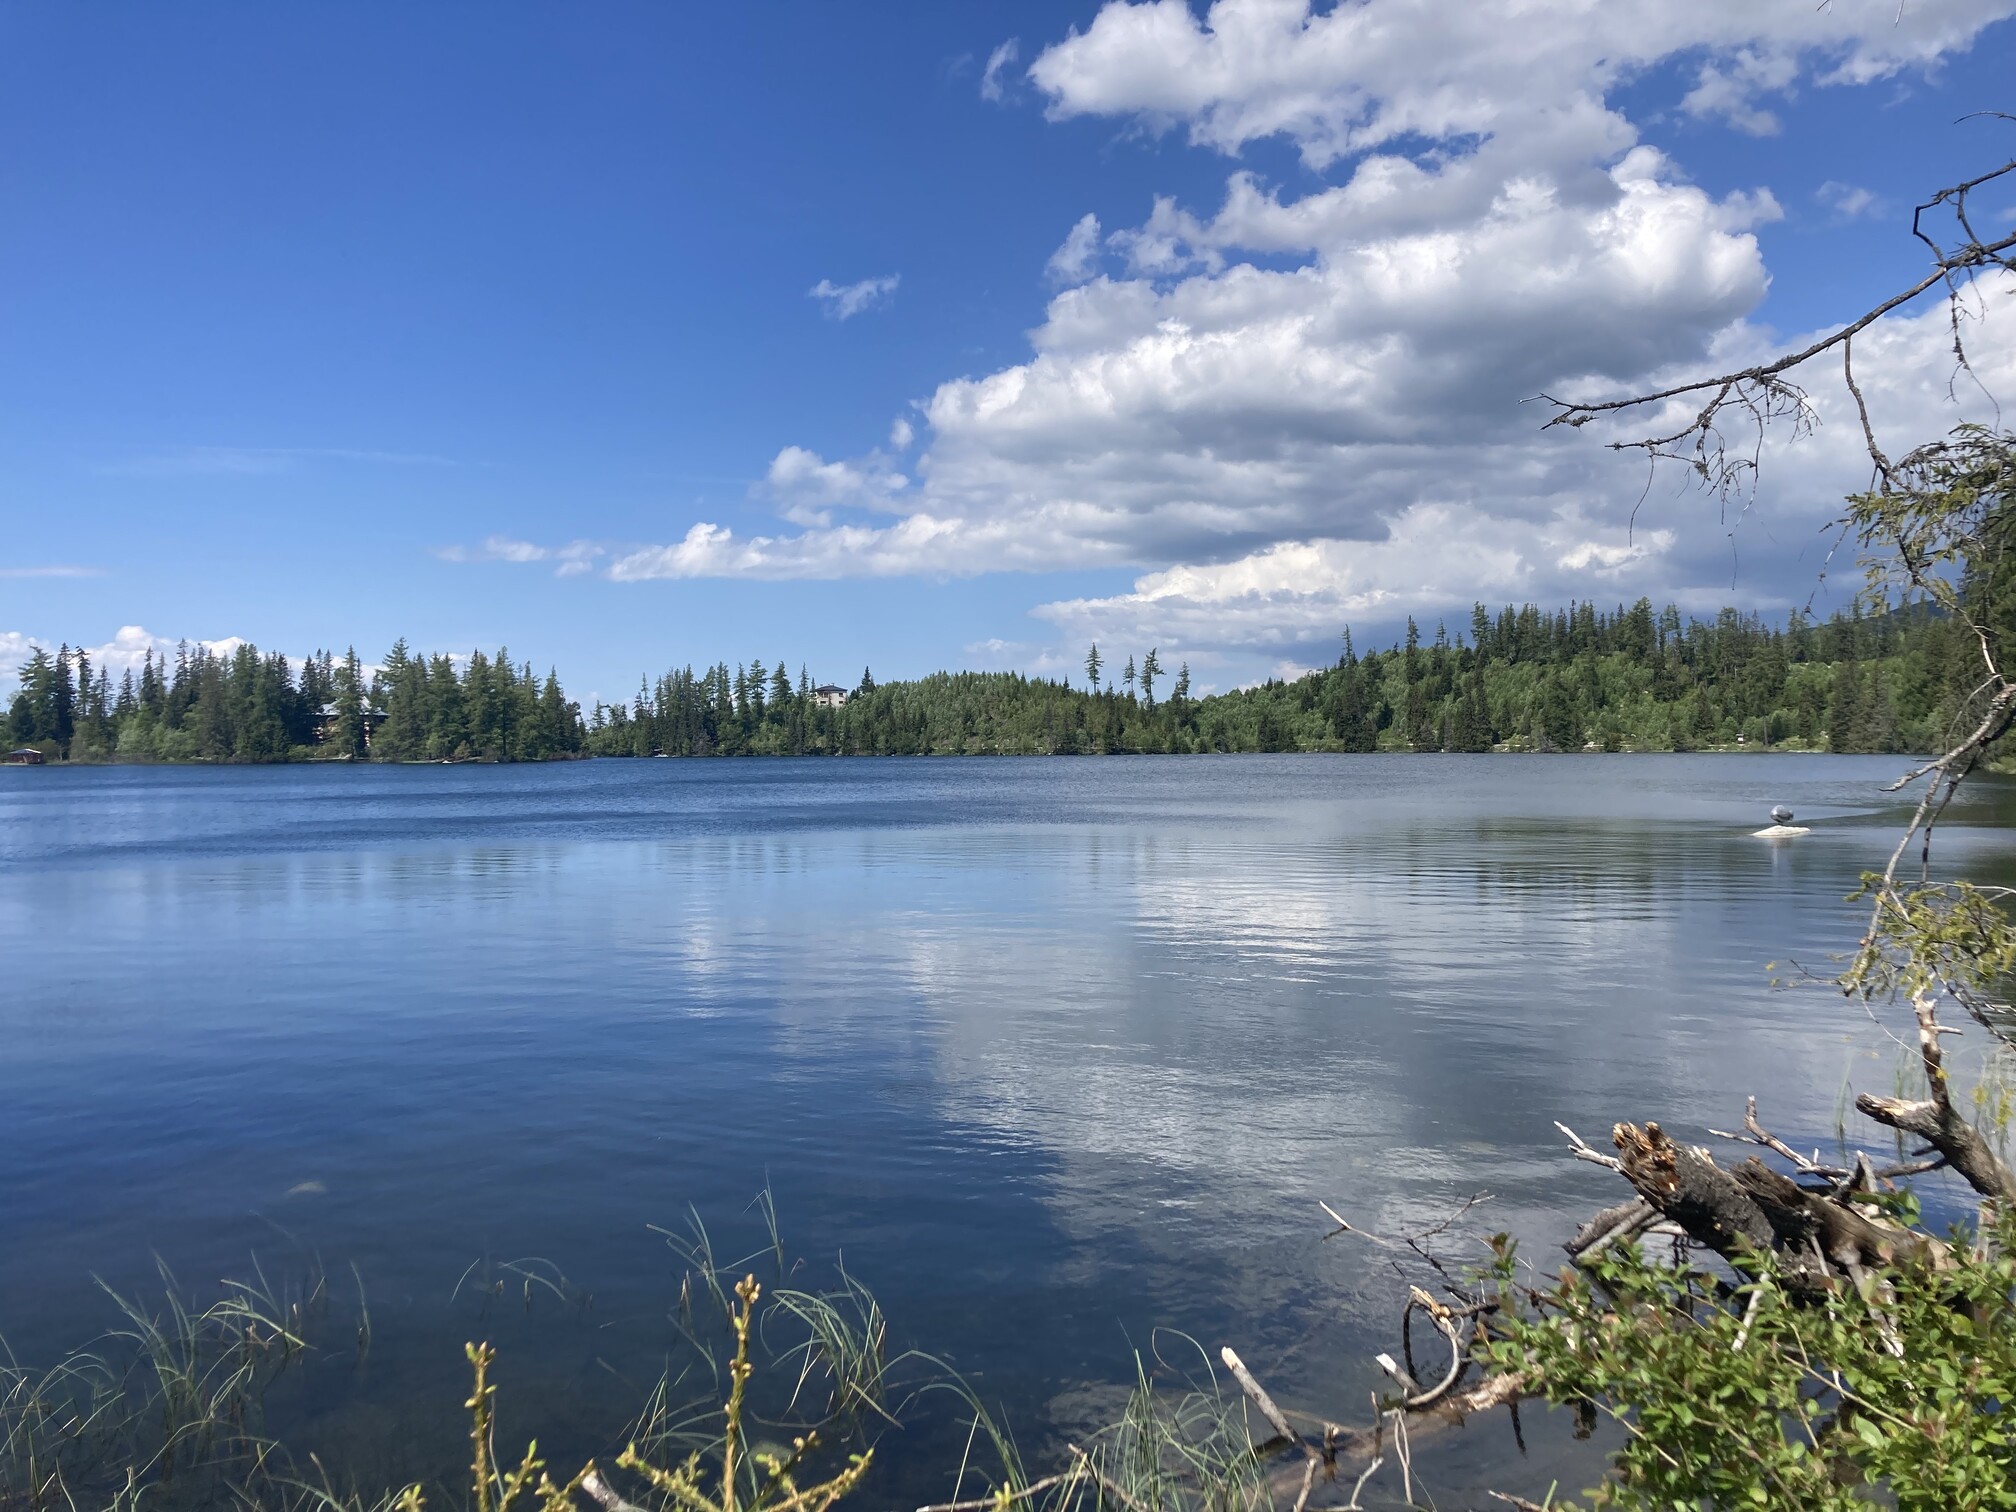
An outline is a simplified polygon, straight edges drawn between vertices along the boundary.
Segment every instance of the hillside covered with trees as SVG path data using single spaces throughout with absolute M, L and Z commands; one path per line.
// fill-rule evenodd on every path
M 225 655 L 186 646 L 114 681 L 82 651 L 34 652 L 6 719 L 6 742 L 74 761 L 541 760 L 575 756 L 1029 754 L 1268 752 L 1678 750 L 1740 747 L 1872 752 L 1930 749 L 1939 742 L 1968 693 L 1975 651 L 1956 622 L 1930 613 L 1846 614 L 1816 623 L 1796 614 L 1781 628 L 1731 609 L 1705 622 L 1642 601 L 1626 609 L 1477 608 L 1466 631 L 1423 634 L 1410 622 L 1402 644 L 1359 654 L 1346 631 L 1337 663 L 1301 677 L 1195 698 L 1187 665 L 1167 673 L 1155 648 L 1115 669 L 1093 647 L 1082 684 L 1007 673 L 946 673 L 878 685 L 867 672 L 842 705 L 822 703 L 805 668 L 726 665 L 667 672 L 625 704 L 596 704 L 585 719 L 550 670 L 543 679 L 505 653 L 414 656 L 402 639 L 376 668 L 323 651 L 297 664 L 246 644 Z
M 1474 612 L 1467 636 L 1440 629 L 1425 643 L 1411 621 L 1403 645 L 1358 655 L 1347 632 L 1337 664 L 1296 679 L 1195 699 L 1185 665 L 1158 698 L 1159 651 L 1128 659 L 1117 676 L 1095 646 L 1088 654 L 1084 685 L 1007 673 L 948 673 L 878 686 L 868 674 L 842 707 L 820 707 L 802 668 L 795 682 L 783 665 L 674 671 L 641 690 L 629 706 L 595 706 L 587 749 L 603 755 L 872 754 L 1082 754 L 1142 752 L 1681 750 L 1740 746 L 1865 752 L 1922 749 L 1934 743 L 1967 691 L 1972 648 L 1952 621 L 1928 614 L 1841 615 L 1817 624 L 1795 614 L 1782 629 L 1731 609 L 1704 623 L 1641 602 L 1606 614 L 1585 603 L 1552 614 L 1528 607 Z

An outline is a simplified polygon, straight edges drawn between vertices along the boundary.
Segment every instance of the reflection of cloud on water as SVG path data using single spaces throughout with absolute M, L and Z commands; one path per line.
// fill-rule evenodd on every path
M 600 955 L 625 979 L 608 1013 L 743 1021 L 778 1077 L 841 1114 L 862 1098 L 920 1098 L 959 1142 L 1041 1153 L 1018 1169 L 1074 1244 L 1062 1266 L 1088 1273 L 1124 1245 L 1174 1290 L 1216 1267 L 1210 1291 L 1254 1303 L 1304 1289 L 1384 1287 L 1362 1252 L 1315 1246 L 1321 1196 L 1372 1228 L 1420 1225 L 1482 1185 L 1501 1194 L 1488 1221 L 1551 1240 L 1583 1200 L 1611 1195 L 1606 1177 L 1565 1160 L 1550 1120 L 1560 1116 L 1598 1140 L 1610 1119 L 1658 1117 L 1680 1126 L 1731 1119 L 1753 1087 L 1787 1128 L 1830 1124 L 1838 1061 L 1812 1057 L 1809 1013 L 1837 1023 L 1838 1004 L 1767 996 L 1760 963 L 1831 940 L 1857 859 L 1837 850 L 1768 854 L 1699 826 L 1390 815 L 1384 828 L 1310 806 L 1292 831 L 1241 826 L 752 835 L 600 846 L 527 846 L 254 863 L 259 889 L 375 903 L 382 922 L 417 931 L 457 927 L 456 914 L 483 910 L 527 1014 L 558 972 Z
M 1532 781 L 1519 764 L 1442 765 L 1028 764 L 1012 770 L 1066 791 L 1037 823 L 933 827 L 474 839 L 438 823 L 405 848 L 292 849 L 53 867 L 0 892 L 0 934 L 28 943 L 52 920 L 94 917 L 101 947 L 64 961 L 56 991 L 89 1015 L 30 1013 L 15 1036 L 15 1071 L 36 1098 L 70 1080 L 102 1099 L 104 1045 L 134 1047 L 133 1149 L 164 1127 L 206 1128 L 217 1107 L 256 1107 L 276 1137 L 213 1167 L 256 1186 L 262 1204 L 311 1177 L 331 1190 L 292 1197 L 300 1221 L 395 1236 L 408 1268 L 491 1220 L 592 1235 L 635 1222 L 640 1203 L 745 1198 L 766 1167 L 832 1224 L 848 1246 L 921 1256 L 885 1270 L 892 1314 L 976 1312 L 961 1348 L 1076 1350 L 1059 1373 L 1125 1372 L 1127 1346 L 1163 1322 L 1245 1349 L 1281 1387 L 1356 1385 L 1370 1329 L 1387 1348 L 1393 1278 L 1382 1253 L 1354 1240 L 1321 1243 L 1320 1196 L 1372 1229 L 1430 1223 L 1479 1186 L 1501 1194 L 1477 1219 L 1553 1242 L 1581 1206 L 1616 1197 L 1611 1178 L 1566 1160 L 1549 1120 L 1561 1116 L 1598 1141 L 1611 1117 L 1725 1122 L 1753 1087 L 1788 1137 L 1825 1135 L 1841 1059 L 1815 1039 L 1861 1026 L 1835 999 L 1765 995 L 1763 960 L 1823 956 L 1874 831 L 1771 851 L 1717 822 L 1570 815 L 1591 764 L 1562 762 L 1540 818 L 1490 817 L 1497 784 Z M 71 1124 L 43 1122 L 48 1170 L 70 1158 Z M 161 1075 L 160 1050 L 201 1047 L 188 1075 Z M 47 1210 L 74 1217 L 74 1196 L 52 1191 Z M 158 986 L 132 993 L 135 958 Z
M 1786 1124 L 1811 1128 L 1832 1110 L 1837 1065 L 1811 1057 L 1813 1017 L 1853 1030 L 1837 1003 L 1769 995 L 1762 967 L 1769 949 L 1833 939 L 1839 878 L 1794 887 L 1715 835 L 1648 836 L 1645 827 L 1478 825 L 1463 833 L 1422 825 L 1363 846 L 1318 839 L 1268 847 L 1149 837 L 1051 857 L 1052 929 L 1038 937 L 979 918 L 920 920 L 906 936 L 906 993 L 926 1005 L 948 1113 L 1054 1155 L 1046 1196 L 1061 1226 L 1087 1240 L 1122 1229 L 1156 1249 L 1195 1244 L 1200 1227 L 1235 1236 L 1254 1223 L 1278 1233 L 1326 1195 L 1372 1226 L 1416 1223 L 1481 1184 L 1502 1193 L 1490 1222 L 1553 1236 L 1580 1195 L 1608 1193 L 1603 1177 L 1567 1162 L 1551 1120 L 1562 1117 L 1598 1139 L 1612 1118 L 1660 1118 L 1681 1127 L 1734 1117 L 1745 1092 L 1758 1089 Z
M 1265 1360 L 1276 1387 L 1310 1402 L 1362 1400 L 1371 1348 L 1388 1348 L 1398 1279 L 1389 1254 L 1355 1238 L 1322 1242 L 1321 1197 L 1367 1228 L 1395 1232 L 1434 1224 L 1480 1188 L 1497 1196 L 1465 1222 L 1471 1233 L 1511 1230 L 1544 1269 L 1583 1216 L 1620 1196 L 1613 1177 L 1570 1160 L 1551 1122 L 1559 1117 L 1601 1144 L 1611 1120 L 1657 1118 L 1680 1129 L 1739 1118 L 1743 1094 L 1758 1091 L 1775 1123 L 1819 1139 L 1829 1126 L 1841 1063 L 1815 1037 L 1861 1032 L 1860 1020 L 1831 995 L 1772 996 L 1761 963 L 1837 940 L 1856 857 L 1765 857 L 1714 834 L 1623 825 L 1520 825 L 1490 821 L 1459 829 L 1423 823 L 1361 841 L 1317 834 L 1259 845 L 1242 836 L 1062 834 L 1012 867 L 1007 912 L 990 910 L 989 884 L 944 873 L 929 906 L 884 916 L 878 948 L 891 965 L 874 1034 L 896 1055 L 929 1060 L 943 1116 L 1005 1148 L 1043 1152 L 1035 1189 L 1066 1245 L 1052 1282 L 1102 1296 L 1119 1275 L 1136 1298 L 1127 1327 L 1172 1323 Z M 1084 1404 L 1068 1390 L 1049 1409 L 1054 1423 L 1082 1429 Z

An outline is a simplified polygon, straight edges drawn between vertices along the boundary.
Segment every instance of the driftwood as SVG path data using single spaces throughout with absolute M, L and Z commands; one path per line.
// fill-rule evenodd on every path
M 1656 1122 L 1616 1124 L 1611 1156 L 1561 1125 L 1573 1157 L 1617 1173 L 1630 1185 L 1633 1196 L 1592 1216 L 1563 1247 L 1577 1265 L 1588 1266 L 1613 1246 L 1667 1234 L 1703 1248 L 1743 1273 L 1757 1274 L 1768 1258 L 1790 1298 L 1812 1302 L 1846 1283 L 1888 1297 L 1915 1271 L 1951 1263 L 1946 1244 L 1888 1222 L 1870 1207 L 1896 1178 L 1951 1167 L 1987 1199 L 2016 1201 L 2016 1176 L 1953 1105 L 1940 1051 L 1941 1028 L 1929 998 L 1917 999 L 1921 1057 L 1931 1095 L 1921 1102 L 1862 1097 L 1856 1105 L 1876 1122 L 1924 1140 L 1926 1148 L 1881 1167 L 1863 1153 L 1844 1165 L 1827 1164 L 1769 1133 L 1750 1098 L 1741 1132 L 1709 1131 L 1753 1152 L 1726 1168 L 1708 1147 L 1679 1144 Z M 1326 1237 L 1353 1236 L 1385 1248 L 1408 1250 L 1440 1277 L 1448 1302 L 1412 1285 L 1401 1319 L 1403 1339 L 1417 1311 L 1429 1318 L 1449 1350 L 1449 1362 L 1431 1386 L 1422 1384 L 1410 1349 L 1405 1368 L 1385 1353 L 1375 1359 L 1401 1390 L 1375 1407 L 1370 1425 L 1355 1428 L 1283 1408 L 1233 1349 L 1222 1349 L 1221 1360 L 1272 1435 L 1253 1447 L 1256 1460 L 1282 1462 L 1267 1478 L 1271 1505 L 1287 1512 L 1356 1512 L 1364 1486 L 1388 1461 L 1397 1461 L 1411 1498 L 1411 1447 L 1423 1437 L 1498 1408 L 1516 1409 L 1531 1388 L 1521 1373 L 1492 1374 L 1464 1387 L 1498 1298 L 1471 1293 L 1425 1243 L 1486 1198 L 1480 1193 L 1444 1222 L 1418 1234 L 1390 1238 L 1355 1226 L 1328 1204 L 1319 1205 L 1336 1226 Z M 1080 1476 L 1096 1482 L 1108 1503 L 1127 1512 L 1142 1511 L 1079 1450 L 1070 1470 L 1011 1494 L 1010 1501 Z M 1318 1486 L 1350 1486 L 1348 1502 L 1316 1505 Z M 982 1512 L 976 1502 L 944 1505 L 919 1512 Z M 1519 1508 L 1537 1504 L 1493 1492 L 1500 1501 Z M 1754 1152 L 1765 1151 L 1791 1168 L 1789 1175 Z M 1297 1421 L 1319 1425 L 1320 1434 L 1296 1427 Z M 1735 1347 L 1749 1337 L 1747 1320 Z
M 1912 1271 L 1951 1263 L 1945 1243 L 1887 1222 L 1870 1203 L 1897 1178 L 1949 1167 L 1992 1200 L 2016 1200 L 2016 1176 L 1953 1104 L 1939 1046 L 1943 1030 L 1929 998 L 1917 999 L 1921 1056 L 1931 1096 L 1920 1102 L 1862 1096 L 1856 1105 L 1877 1123 L 1920 1138 L 1927 1146 L 1904 1161 L 1879 1166 L 1863 1153 L 1845 1165 L 1826 1164 L 1768 1133 L 1751 1097 L 1741 1133 L 1710 1132 L 1754 1151 L 1732 1166 L 1719 1164 L 1710 1148 L 1679 1144 L 1655 1122 L 1617 1124 L 1612 1132 L 1615 1155 L 1604 1154 L 1561 1125 L 1575 1158 L 1613 1170 L 1632 1186 L 1633 1196 L 1592 1216 L 1563 1247 L 1579 1266 L 1591 1264 L 1608 1248 L 1663 1233 L 1682 1238 L 1752 1275 L 1768 1257 L 1791 1298 L 1814 1301 L 1845 1282 L 1889 1294 Z M 1351 1512 L 1368 1477 L 1394 1455 L 1405 1465 L 1412 1441 L 1500 1406 L 1515 1410 L 1529 1387 L 1521 1374 L 1490 1375 L 1463 1390 L 1455 1389 L 1476 1358 L 1462 1330 L 1484 1322 L 1497 1303 L 1464 1292 L 1418 1236 L 1390 1238 L 1353 1226 L 1327 1204 L 1321 1205 L 1337 1226 L 1328 1237 L 1350 1234 L 1382 1246 L 1410 1249 L 1441 1275 L 1450 1304 L 1410 1286 L 1402 1329 L 1418 1310 L 1430 1317 L 1450 1349 L 1452 1361 L 1437 1383 L 1427 1388 L 1386 1354 L 1376 1360 L 1401 1388 L 1399 1397 L 1376 1405 L 1372 1424 L 1357 1429 L 1283 1410 L 1233 1350 L 1222 1351 L 1223 1361 L 1274 1435 L 1254 1451 L 1262 1457 L 1295 1455 L 1270 1481 L 1278 1504 L 1292 1500 L 1291 1512 Z M 1315 1486 L 1340 1480 L 1346 1467 L 1361 1467 L 1346 1506 L 1311 1507 Z M 1321 1439 L 1293 1427 L 1297 1417 L 1322 1423 Z M 1791 1168 L 1791 1175 L 1766 1163 L 1756 1150 L 1772 1153 Z M 1503 1496 L 1513 1506 L 1534 1505 Z
M 1815 1249 L 1825 1261 L 1844 1268 L 1886 1266 L 1906 1261 L 1936 1260 L 1945 1248 L 1929 1238 L 1874 1221 L 1852 1207 L 1800 1186 L 1752 1155 L 1733 1170 L 1735 1181 L 1767 1217 L 1778 1249 L 1794 1256 Z
M 1764 1214 L 1729 1174 L 1716 1165 L 1707 1150 L 1676 1145 L 1655 1122 L 1648 1122 L 1642 1130 L 1632 1123 L 1619 1123 L 1613 1131 L 1613 1142 L 1619 1152 L 1620 1170 L 1644 1201 L 1672 1221 L 1697 1242 L 1730 1260 L 1771 1245 L 1772 1229 Z
M 1923 1140 L 1985 1197 L 2016 1202 L 2016 1175 L 1996 1154 L 1977 1128 L 1953 1107 L 1940 1041 L 1947 1031 L 1937 1021 L 1935 1004 L 1929 994 L 1919 993 L 1913 1003 L 1919 1038 L 1920 1059 L 1931 1095 L 1923 1102 L 1861 1095 L 1855 1100 L 1858 1110 L 1879 1123 Z
M 1658 1211 L 1641 1198 L 1635 1198 L 1595 1214 L 1563 1247 L 1569 1255 L 1579 1261 L 1586 1256 L 1592 1256 L 1619 1239 L 1642 1232 L 1658 1219 Z

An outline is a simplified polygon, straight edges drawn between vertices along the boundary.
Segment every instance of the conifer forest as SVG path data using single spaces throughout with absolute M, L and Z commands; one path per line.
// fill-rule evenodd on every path
M 81 649 L 35 650 L 7 710 L 6 742 L 64 761 L 268 762 L 294 760 L 537 761 L 585 756 L 1084 754 L 1296 752 L 1676 751 L 1729 748 L 1891 753 L 1938 746 L 1967 692 L 1972 647 L 1956 620 L 1923 610 L 1839 614 L 1820 622 L 1795 613 L 1781 626 L 1730 608 L 1706 621 L 1643 601 L 1613 610 L 1476 607 L 1467 626 L 1424 633 L 1410 619 L 1401 644 L 1359 652 L 1346 630 L 1334 665 L 1228 692 L 1195 697 L 1189 665 L 1166 666 L 1158 647 L 1137 653 L 1089 648 L 1078 679 L 960 671 L 880 684 L 866 668 L 842 698 L 784 660 L 668 670 L 626 702 L 595 702 L 586 714 L 563 693 L 557 673 L 514 662 L 509 652 L 417 655 L 401 639 L 377 665 L 323 651 L 297 661 L 244 643 L 225 653 L 185 645 L 114 680 Z

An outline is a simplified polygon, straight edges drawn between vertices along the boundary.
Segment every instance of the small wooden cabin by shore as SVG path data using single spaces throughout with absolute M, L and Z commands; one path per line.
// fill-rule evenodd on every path
M 38 765 L 45 764 L 45 754 L 35 747 L 23 747 L 8 752 L 0 764 L 29 765 Z

